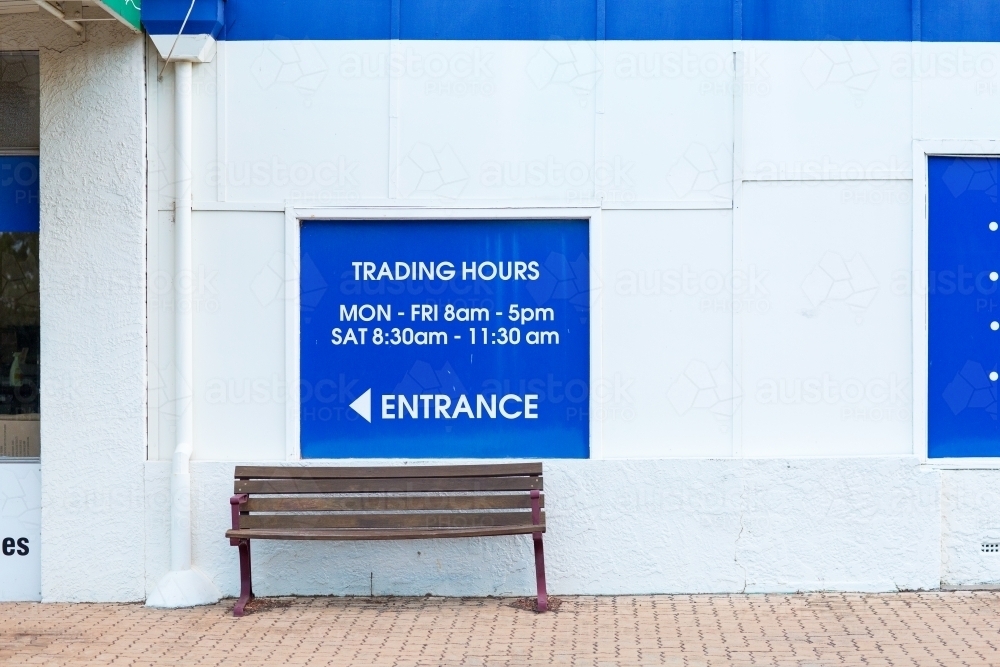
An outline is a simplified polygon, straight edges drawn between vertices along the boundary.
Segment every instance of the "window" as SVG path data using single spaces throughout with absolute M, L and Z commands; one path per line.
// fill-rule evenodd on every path
M 928 214 L 929 236 L 928 271 L 928 454 L 930 458 L 1000 456 L 1000 426 L 997 408 L 997 390 L 1000 378 L 1000 208 L 997 189 L 1000 161 L 996 158 L 935 156 L 928 159 Z
M 40 456 L 39 352 L 40 346 L 38 233 L 39 225 L 39 60 L 36 52 L 0 52 L 0 458 L 26 458 Z

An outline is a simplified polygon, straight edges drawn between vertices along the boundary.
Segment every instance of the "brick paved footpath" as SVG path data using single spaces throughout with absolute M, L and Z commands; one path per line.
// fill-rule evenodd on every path
M 216 605 L 182 610 L 154 610 L 138 605 L 0 603 L 0 665 L 375 665 L 410 666 L 577 665 L 596 666 L 652 665 L 719 666 L 747 665 L 814 666 L 839 665 L 1000 665 L 1000 593 L 986 592 L 884 594 L 734 595 L 611 597 L 568 597 L 556 612 L 540 614 L 512 607 L 508 599 L 394 598 L 279 598 L 264 602 L 261 609 L 239 620 L 231 616 L 232 599 Z

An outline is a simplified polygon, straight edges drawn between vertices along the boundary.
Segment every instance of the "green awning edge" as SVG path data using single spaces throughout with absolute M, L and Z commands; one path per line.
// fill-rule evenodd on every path
M 131 29 L 136 31 L 140 31 L 140 0 L 95 0 L 99 5 L 122 23 Z

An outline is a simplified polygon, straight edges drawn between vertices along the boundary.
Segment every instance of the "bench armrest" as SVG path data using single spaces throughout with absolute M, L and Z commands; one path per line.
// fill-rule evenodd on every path
M 232 496 L 230 500 L 232 516 L 232 530 L 239 530 L 240 526 L 240 505 L 245 504 L 249 498 L 248 494 L 238 494 Z M 230 542 L 232 546 L 236 546 L 239 544 L 239 540 L 231 537 Z

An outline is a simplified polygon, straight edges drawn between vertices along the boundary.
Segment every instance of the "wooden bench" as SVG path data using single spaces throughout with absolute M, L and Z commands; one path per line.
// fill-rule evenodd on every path
M 304 540 L 373 540 L 426 539 L 533 534 L 539 612 L 547 608 L 542 537 L 545 527 L 542 463 L 473 465 L 367 467 L 284 467 L 236 466 L 232 507 L 232 529 L 226 532 L 231 545 L 239 547 L 241 593 L 233 612 L 240 617 L 252 596 L 250 539 Z

